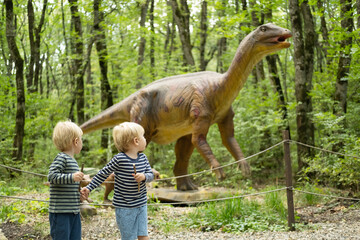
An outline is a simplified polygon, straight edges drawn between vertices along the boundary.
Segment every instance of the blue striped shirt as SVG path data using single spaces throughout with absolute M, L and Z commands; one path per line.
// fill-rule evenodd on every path
M 76 160 L 70 156 L 62 152 L 60 152 L 55 158 L 51 165 L 49 169 L 48 180 L 50 183 L 50 196 L 49 213 L 77 213 L 81 211 L 79 209 L 80 203 L 79 182 L 75 182 L 73 179 L 73 173 L 78 172 L 79 168 L 78 164 Z
M 121 152 L 114 156 L 110 162 L 101 170 L 96 174 L 90 183 L 87 188 L 91 191 L 97 187 L 106 180 L 109 175 L 114 172 L 115 174 L 115 182 L 114 189 L 113 206 L 119 208 L 133 208 L 142 206 L 147 204 L 147 195 L 146 182 L 150 182 L 154 179 L 154 175 L 152 171 L 151 167 L 145 154 L 143 153 L 139 153 L 137 159 L 133 159 L 126 155 L 125 153 Z M 141 173 L 145 174 L 145 181 L 140 182 L 140 191 L 138 191 L 138 184 L 135 179 L 132 175 L 134 173 L 133 164 L 135 164 L 137 173 Z

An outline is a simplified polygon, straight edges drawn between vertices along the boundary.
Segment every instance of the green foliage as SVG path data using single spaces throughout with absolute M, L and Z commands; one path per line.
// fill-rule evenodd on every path
M 20 223 L 23 223 L 30 220 L 31 218 L 39 215 L 43 215 L 48 213 L 48 204 L 47 202 L 16 200 L 12 201 L 12 199 L 8 198 L 1 199 L 4 203 L 0 205 L 0 223 L 8 221 Z M 35 196 L 39 193 L 43 193 L 45 188 L 48 192 L 48 187 L 43 186 L 39 180 L 32 181 L 30 177 L 25 181 L 21 182 L 18 180 L 14 180 L 11 182 L 0 181 L 0 195 L 9 196 L 14 196 L 21 195 L 21 193 L 27 193 L 32 192 Z
M 11 196 L 11 195 L 15 195 L 16 193 L 21 191 L 21 189 L 22 188 L 18 187 L 7 186 L 7 183 L 4 181 L 0 181 L 0 195 Z
M 265 204 L 270 211 L 270 212 L 274 212 L 280 215 L 282 219 L 286 219 L 287 217 L 287 210 L 284 204 L 285 199 L 283 199 L 284 197 L 284 195 L 280 195 L 279 192 L 271 192 L 265 195 Z
M 282 230 L 286 230 L 286 215 L 284 216 L 278 208 L 274 208 L 271 202 L 279 202 L 279 200 L 275 200 L 273 195 L 273 200 L 269 201 L 265 204 L 261 204 L 255 200 L 238 199 L 228 200 L 222 202 L 208 203 L 198 207 L 194 212 L 189 214 L 189 219 L 186 225 L 190 228 L 199 228 L 205 231 L 215 231 L 219 230 L 226 232 L 242 232 L 249 231 Z
M 317 204 L 322 203 L 328 200 L 328 199 L 321 196 L 315 194 L 325 194 L 330 193 L 323 190 L 325 189 L 320 188 L 316 185 L 310 184 L 311 183 L 306 183 L 301 186 L 297 188 L 297 189 L 305 191 L 310 193 L 294 192 L 296 193 L 294 198 L 297 206 L 313 206 Z M 314 194 L 310 194 L 313 193 L 315 193 Z
M 8 221 L 12 222 L 23 223 L 30 220 L 32 216 L 34 218 L 38 215 L 43 215 L 48 214 L 48 202 L 30 201 L 26 202 L 22 201 L 18 201 L 14 202 L 10 205 L 2 205 L 0 208 L 0 223 Z

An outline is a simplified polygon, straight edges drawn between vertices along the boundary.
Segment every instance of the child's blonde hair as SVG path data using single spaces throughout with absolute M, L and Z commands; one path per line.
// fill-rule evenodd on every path
M 79 126 L 69 120 L 67 121 L 61 121 L 57 123 L 53 131 L 53 134 L 52 139 L 54 144 L 58 150 L 63 151 L 68 150 L 70 147 L 72 143 L 76 138 L 80 138 L 83 134 L 83 132 Z
M 121 152 L 126 152 L 128 149 L 130 143 L 137 137 L 141 137 L 144 133 L 144 128 L 140 125 L 136 123 L 132 122 L 124 122 L 114 127 L 113 132 L 113 138 L 116 148 Z

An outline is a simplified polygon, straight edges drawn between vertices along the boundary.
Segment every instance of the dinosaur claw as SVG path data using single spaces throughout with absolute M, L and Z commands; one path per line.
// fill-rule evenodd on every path
M 184 191 L 194 190 L 198 190 L 198 187 L 191 181 L 189 177 L 184 177 L 186 178 L 181 178 L 177 179 L 177 190 Z
M 249 164 L 247 163 L 249 162 L 243 161 L 239 163 L 238 168 L 239 168 L 240 166 L 241 170 L 243 176 L 248 178 L 249 177 L 251 176 L 251 169 Z

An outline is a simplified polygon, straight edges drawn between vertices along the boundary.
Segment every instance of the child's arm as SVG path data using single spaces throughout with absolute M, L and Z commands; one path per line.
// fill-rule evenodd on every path
M 150 165 L 150 164 L 146 156 L 146 169 L 144 174 L 145 176 L 145 182 L 149 182 L 153 181 L 154 178 L 154 174 Z
M 110 174 L 114 172 L 119 168 L 118 164 L 119 164 L 117 159 L 116 156 L 108 163 L 108 164 L 95 175 L 89 185 L 84 188 L 88 189 L 90 193 L 91 191 L 99 186 L 107 179 Z
M 51 165 L 50 165 L 48 177 L 48 181 L 52 184 L 72 184 L 76 182 L 80 182 L 82 179 L 84 175 L 82 172 L 68 173 L 63 173 L 65 170 L 66 164 L 66 160 L 64 157 L 58 156 L 58 158 L 57 156 Z

